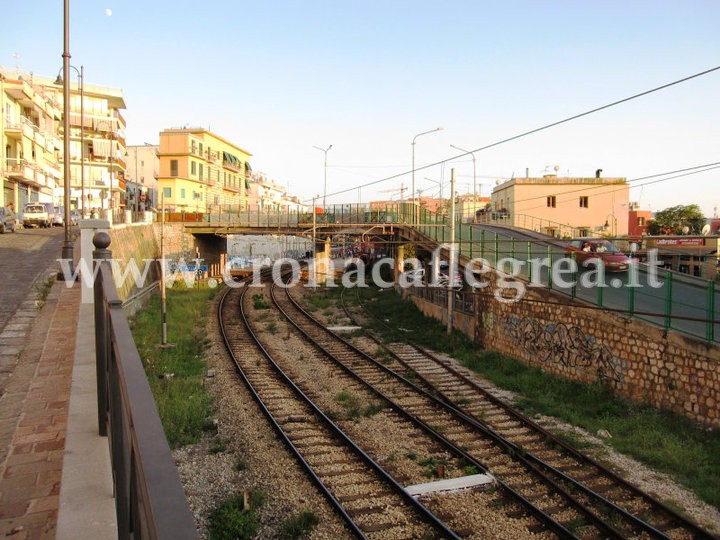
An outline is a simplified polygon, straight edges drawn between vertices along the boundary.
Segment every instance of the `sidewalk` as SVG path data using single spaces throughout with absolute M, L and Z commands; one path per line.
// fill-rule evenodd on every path
M 55 282 L 42 309 L 25 317 L 34 319 L 29 322 L 24 344 L 17 352 L 17 362 L 9 377 L 6 391 L 0 398 L 0 535 L 14 539 L 35 538 L 117 538 L 107 438 L 97 436 L 97 410 L 95 387 L 93 308 L 91 304 L 81 304 L 81 292 L 79 283 L 68 289 L 63 282 Z

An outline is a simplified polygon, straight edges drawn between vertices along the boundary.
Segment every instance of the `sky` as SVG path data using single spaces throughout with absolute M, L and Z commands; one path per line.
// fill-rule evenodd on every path
M 206 1 L 168 0 L 70 0 L 70 49 L 72 66 L 84 66 L 85 82 L 124 90 L 127 144 L 157 143 L 161 129 L 182 126 L 202 126 L 252 153 L 251 165 L 305 200 L 326 194 L 328 204 L 410 197 L 414 138 L 416 167 L 415 188 L 425 196 L 448 195 L 450 171 L 454 167 L 458 193 L 473 192 L 473 162 L 449 145 L 474 150 L 720 65 L 720 3 L 715 0 L 637 1 L 509 0 L 505 1 L 347 0 Z M 720 169 L 644 185 L 638 178 L 720 161 L 720 70 L 522 138 L 476 152 L 476 192 L 487 197 L 498 181 L 516 176 L 540 176 L 556 167 L 560 176 L 594 176 L 594 172 L 631 179 L 630 200 L 653 212 L 679 204 L 698 204 L 707 217 L 720 212 Z M 3 4 L 0 40 L 0 64 L 54 78 L 63 63 L 63 1 L 38 0 Z M 323 149 L 332 144 L 325 169 Z M 439 126 L 444 129 L 415 138 Z

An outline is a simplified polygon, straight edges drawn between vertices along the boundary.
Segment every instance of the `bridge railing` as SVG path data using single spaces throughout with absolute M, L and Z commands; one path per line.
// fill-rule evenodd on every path
M 95 334 L 99 435 L 109 437 L 118 530 L 118 539 L 195 539 L 199 538 L 163 429 L 154 399 L 115 286 L 110 263 L 110 236 L 106 233 L 97 233 L 93 239 L 95 247 L 93 254 L 97 271 L 94 287 Z
M 508 234 L 485 230 L 471 224 L 457 224 L 455 240 L 458 254 L 468 259 L 481 258 L 492 268 L 497 268 L 500 262 L 508 272 L 511 263 L 502 259 L 517 261 L 517 278 L 538 288 L 545 288 L 570 297 L 579 299 L 599 307 L 710 341 L 720 342 L 720 287 L 715 279 L 702 279 L 663 269 L 653 269 L 644 264 L 636 263 L 638 273 L 644 281 L 640 286 L 626 286 L 629 277 L 619 278 L 608 273 L 602 286 L 588 285 L 581 279 L 582 273 L 577 271 L 564 274 L 564 281 L 573 285 L 553 281 L 553 272 L 547 270 L 563 263 L 559 261 L 567 258 L 565 243 L 551 238 L 546 241 L 518 241 Z M 450 242 L 450 229 L 447 216 L 421 209 L 418 230 L 429 238 L 441 244 Z M 656 282 L 652 287 L 649 280 L 654 271 Z M 546 263 L 541 266 L 531 262 L 544 259 Z

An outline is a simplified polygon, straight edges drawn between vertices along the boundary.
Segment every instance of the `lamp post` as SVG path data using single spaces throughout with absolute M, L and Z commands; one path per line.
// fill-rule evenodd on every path
M 419 133 L 413 137 L 412 144 L 412 184 L 411 189 L 413 212 L 412 224 L 416 224 L 416 211 L 415 204 L 416 206 L 415 193 L 415 149 L 416 139 L 421 136 L 439 131 L 443 129 L 442 127 L 437 127 L 437 128 L 423 132 Z
M 611 237 L 615 237 L 616 233 L 617 225 L 617 219 L 613 212 L 611 214 L 606 215 L 606 220 L 604 226 L 605 230 L 610 229 Z M 608 218 L 612 219 L 611 223 Z
M 323 152 L 324 154 L 324 179 L 323 202 L 323 208 L 326 209 L 326 197 L 327 175 L 327 155 L 328 151 L 333 147 L 331 143 L 326 149 L 313 145 L 313 147 Z
M 451 147 L 466 153 L 470 153 L 472 157 L 473 163 L 473 204 L 472 219 L 475 219 L 477 196 L 476 168 L 476 159 L 473 151 L 472 152 L 451 144 Z
M 81 160 L 81 215 L 84 220 L 85 217 L 85 193 L 84 170 L 85 155 L 84 134 L 84 67 L 82 64 L 79 71 L 75 66 L 69 65 L 70 68 L 74 69 L 79 78 L 80 106 L 80 127 L 81 149 L 80 162 Z M 61 76 L 59 71 L 55 83 L 64 87 L 63 76 Z
M 73 273 L 72 269 L 74 256 L 74 249 L 73 244 L 70 238 L 70 174 L 69 151 L 69 111 L 70 91 L 69 86 L 70 64 L 69 39 L 69 0 L 64 0 L 64 45 L 62 57 L 63 59 L 63 73 L 64 77 L 63 86 L 63 118 L 64 132 L 63 136 L 64 144 L 63 152 L 64 162 L 64 210 L 65 214 L 64 225 L 64 239 L 61 254 L 61 258 L 67 262 L 65 270 L 71 272 L 63 276 L 66 282 L 71 281 Z M 58 277 L 61 277 L 63 273 L 59 272 Z

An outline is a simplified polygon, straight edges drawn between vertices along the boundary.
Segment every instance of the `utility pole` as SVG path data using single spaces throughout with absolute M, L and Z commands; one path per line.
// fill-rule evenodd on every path
M 449 256 L 448 296 L 447 313 L 447 333 L 451 334 L 453 326 L 453 309 L 454 291 L 453 289 L 454 277 L 457 271 L 455 235 L 455 169 L 451 168 L 451 180 L 450 197 L 451 201 L 450 208 L 450 233 Z

